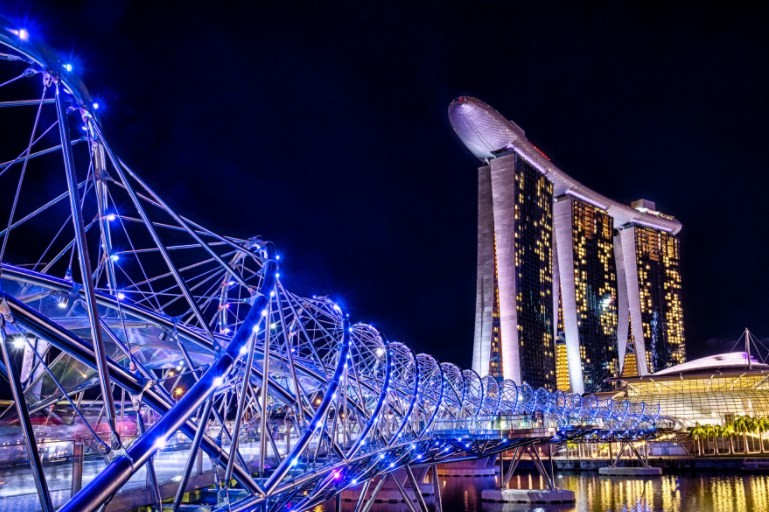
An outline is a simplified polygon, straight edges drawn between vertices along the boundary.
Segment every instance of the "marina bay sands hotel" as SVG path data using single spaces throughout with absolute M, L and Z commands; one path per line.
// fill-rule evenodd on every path
M 568 176 L 526 138 L 524 130 L 476 98 L 460 97 L 449 105 L 449 120 L 460 139 L 483 164 L 478 170 L 478 255 L 476 320 L 472 366 L 476 372 L 544 387 L 582 393 L 597 391 L 604 378 L 652 373 L 685 361 L 685 349 L 678 234 L 682 226 L 674 217 L 655 211 L 654 203 L 642 199 L 629 206 L 607 199 Z

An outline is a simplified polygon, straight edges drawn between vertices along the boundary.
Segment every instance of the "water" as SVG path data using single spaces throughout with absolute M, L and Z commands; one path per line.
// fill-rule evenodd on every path
M 495 478 L 441 478 L 444 512 L 684 512 L 769 512 L 769 475 L 754 475 L 707 473 L 665 475 L 659 478 L 602 477 L 594 473 L 564 473 L 557 475 L 558 486 L 576 491 L 576 503 L 567 505 L 531 505 L 481 502 L 481 490 L 495 487 Z M 531 488 L 542 487 L 540 476 L 523 474 L 513 477 L 510 487 Z M 410 510 L 403 504 L 378 503 L 372 508 L 372 512 L 404 512 Z M 347 511 L 354 509 L 354 502 L 344 502 L 342 510 Z M 331 503 L 317 509 L 331 512 L 335 510 Z M 432 497 L 427 497 L 427 504 L 432 509 L 433 504 Z

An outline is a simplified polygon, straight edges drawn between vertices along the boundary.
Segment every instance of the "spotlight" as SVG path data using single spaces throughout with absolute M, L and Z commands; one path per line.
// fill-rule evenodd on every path
M 68 306 L 69 298 L 65 295 L 60 295 L 57 299 L 57 307 L 60 309 L 66 309 Z

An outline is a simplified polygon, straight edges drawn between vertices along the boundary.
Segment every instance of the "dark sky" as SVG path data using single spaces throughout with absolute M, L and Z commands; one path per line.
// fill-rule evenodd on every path
M 67 2 L 67 7 L 51 3 L 16 1 L 1 7 L 8 16 L 24 19 L 53 46 L 72 55 L 93 96 L 100 98 L 107 135 L 116 151 L 186 215 L 224 233 L 243 237 L 259 234 L 276 242 L 282 253 L 284 283 L 296 293 L 331 295 L 345 304 L 354 320 L 373 322 L 387 337 L 469 367 L 473 332 L 475 288 L 476 161 L 452 133 L 446 107 L 455 96 L 472 94 L 514 120 L 565 172 L 599 192 L 624 203 L 644 196 L 681 220 L 686 337 L 690 357 L 729 349 L 746 325 L 760 336 L 769 337 L 769 205 L 766 173 L 769 156 L 769 21 L 762 11 L 730 3 L 729 8 L 630 6 L 611 1 L 587 6 L 538 2 L 357 2 L 342 6 L 320 1 L 308 7 L 288 2 L 255 3 L 250 9 L 209 1 L 204 8 L 190 2 Z

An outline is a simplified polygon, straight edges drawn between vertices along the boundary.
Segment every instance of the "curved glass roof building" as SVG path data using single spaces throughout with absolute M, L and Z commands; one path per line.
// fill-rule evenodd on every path
M 460 97 L 449 105 L 449 119 L 458 137 L 482 163 L 478 171 L 478 271 L 473 366 L 477 372 L 554 388 L 557 380 L 569 383 L 570 390 L 578 393 L 597 391 L 605 379 L 622 375 L 643 375 L 684 362 L 685 354 L 678 234 L 682 226 L 674 217 L 655 211 L 654 203 L 642 199 L 628 206 L 612 200 L 572 179 L 526 138 L 525 131 L 485 103 L 472 97 Z M 557 368 L 568 369 L 568 379 L 556 374 Z M 557 362 L 558 354 L 566 359 L 565 363 Z

